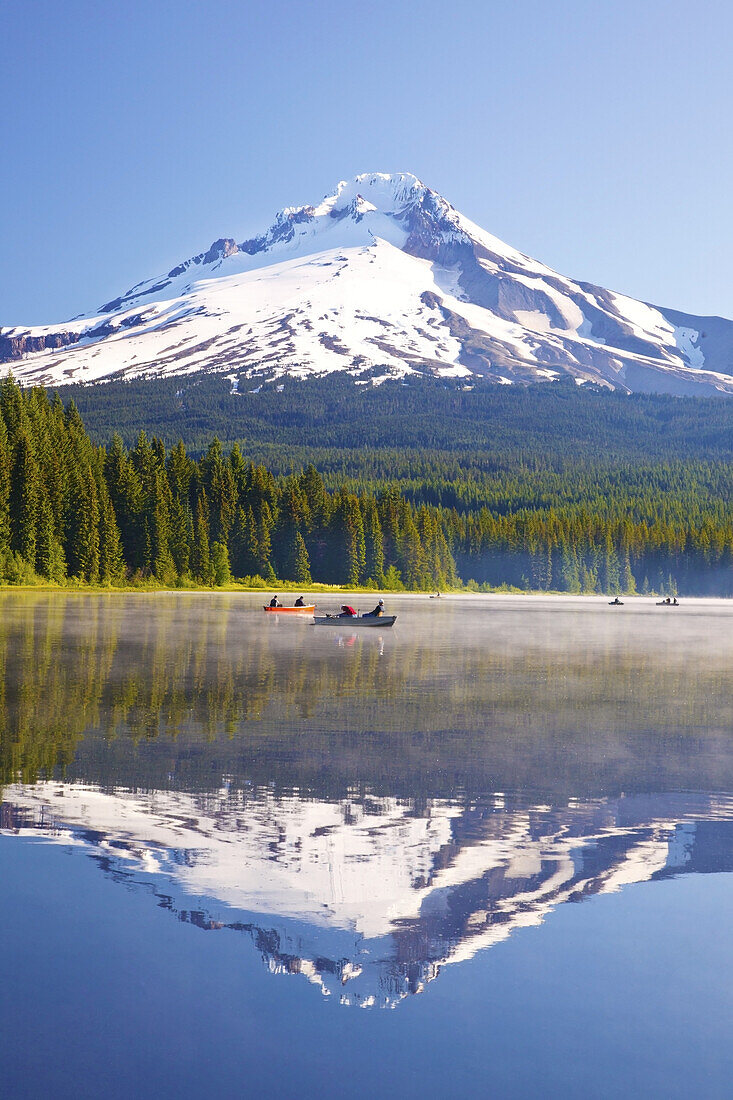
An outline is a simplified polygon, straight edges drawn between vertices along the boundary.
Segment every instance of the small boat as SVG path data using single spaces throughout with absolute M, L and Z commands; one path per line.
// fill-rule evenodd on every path
M 281 613 L 291 614 L 295 613 L 313 615 L 315 611 L 315 605 L 299 606 L 282 606 L 272 607 L 268 605 L 263 605 L 264 612 L 271 613 L 283 614 Z
M 393 626 L 396 619 L 396 615 L 389 616 L 385 615 L 379 616 L 364 615 L 360 616 L 340 616 L 336 614 L 328 615 L 322 616 L 314 616 L 314 625 L 336 627 L 349 630 L 353 627 L 387 628 Z
M 615 601 L 609 601 L 609 606 L 624 606 L 623 601 L 617 600 L 613 600 Z
M 673 607 L 678 607 L 680 606 L 679 602 L 672 603 L 672 602 L 669 603 L 663 600 L 664 601 L 657 601 L 656 606 Z

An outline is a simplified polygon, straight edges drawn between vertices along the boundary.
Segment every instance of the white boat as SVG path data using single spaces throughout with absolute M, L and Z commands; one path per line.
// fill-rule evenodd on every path
M 375 616 L 371 615 L 351 616 L 344 616 L 336 614 L 328 615 L 322 616 L 314 616 L 314 625 L 336 627 L 343 629 L 349 629 L 355 627 L 387 628 L 393 626 L 397 616 L 393 615 Z

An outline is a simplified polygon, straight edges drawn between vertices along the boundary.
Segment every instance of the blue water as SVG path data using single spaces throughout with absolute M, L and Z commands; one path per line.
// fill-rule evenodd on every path
M 724 604 L 685 607 L 673 630 L 641 604 L 623 621 L 584 601 L 448 602 L 437 610 L 416 599 L 400 601 L 394 634 L 380 638 L 316 637 L 305 627 L 262 626 L 251 605 L 220 596 L 194 604 L 172 596 L 136 606 L 85 599 L 6 603 L 0 830 L 0 925 L 3 931 L 2 1095 L 34 1098 L 254 1096 L 728 1097 L 733 1071 L 733 938 L 729 933 L 733 882 L 733 797 L 729 678 L 733 618 Z

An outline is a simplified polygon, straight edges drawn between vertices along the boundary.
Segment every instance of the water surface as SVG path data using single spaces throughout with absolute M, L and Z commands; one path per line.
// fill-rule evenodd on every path
M 10 1096 L 119 1096 L 487 1095 L 496 1096 L 727 1096 L 733 1067 L 730 910 L 733 861 L 733 604 L 693 600 L 669 611 L 639 599 L 611 609 L 604 600 L 557 598 L 389 598 L 398 619 L 394 630 L 320 629 L 290 618 L 265 616 L 256 596 L 186 594 L 114 596 L 7 595 L 0 598 L 0 879 L 6 1013 L 0 1041 L 0 1066 Z

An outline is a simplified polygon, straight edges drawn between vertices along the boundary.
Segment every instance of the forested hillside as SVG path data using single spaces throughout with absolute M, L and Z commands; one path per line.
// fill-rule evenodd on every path
M 166 585 L 188 580 L 206 584 L 225 584 L 235 577 L 284 578 L 306 585 L 312 580 L 349 585 L 368 584 L 415 589 L 456 583 L 455 568 L 438 509 L 410 505 L 396 490 L 356 495 L 344 489 L 328 493 L 314 467 L 277 480 L 271 472 L 246 460 L 236 445 L 227 455 L 215 439 L 198 462 L 190 458 L 180 442 L 167 453 L 161 441 L 141 434 L 129 454 L 117 435 L 107 449 L 93 445 L 73 402 L 65 408 L 58 396 L 50 401 L 44 389 L 24 391 L 7 379 L 0 389 L 0 541 L 3 580 L 19 583 L 39 577 L 60 582 L 70 576 L 89 583 L 153 578 Z
M 4 582 L 76 579 L 82 583 L 136 581 L 223 584 L 240 577 L 416 589 L 464 583 L 576 592 L 657 591 L 733 595 L 733 490 L 730 459 L 729 402 L 628 398 L 547 386 L 548 405 L 539 411 L 534 394 L 518 390 L 509 402 L 495 387 L 478 396 L 494 411 L 495 433 L 483 427 L 475 409 L 465 416 L 463 392 L 426 388 L 422 414 L 411 416 L 406 446 L 395 446 L 396 419 L 406 416 L 402 386 L 375 398 L 371 389 L 350 422 L 354 446 L 345 446 L 349 419 L 307 407 L 319 391 L 295 386 L 289 406 L 278 391 L 249 395 L 263 404 L 246 415 L 258 426 L 259 440 L 225 447 L 211 435 L 194 459 L 182 444 L 139 433 L 132 447 L 116 434 L 103 445 L 91 441 L 76 405 L 6 380 L 0 389 L 0 566 Z M 303 441 L 318 435 L 318 415 L 332 423 L 331 446 L 311 447 Z M 100 420 L 112 387 L 95 390 L 97 438 L 106 438 Z M 445 417 L 446 401 L 455 402 L 452 448 L 417 441 L 425 438 L 448 444 L 452 425 Z M 604 442 L 614 418 L 619 428 L 617 453 L 609 458 Z M 380 445 L 359 449 L 372 435 Z M 262 451 L 277 461 L 263 465 Z M 680 441 L 673 456 L 668 439 Z M 119 405 L 123 429 L 127 405 Z
M 461 463 L 474 458 L 486 461 L 522 457 L 541 465 L 581 459 L 619 461 L 694 458 L 733 459 L 733 401 L 722 396 L 704 399 L 648 394 L 628 394 L 566 382 L 529 386 L 492 385 L 476 378 L 468 387 L 463 381 L 418 379 L 375 386 L 360 384 L 345 375 L 260 385 L 243 377 L 202 374 L 178 378 L 64 387 L 58 391 L 65 402 L 73 398 L 94 441 L 108 443 L 116 431 L 128 446 L 134 446 L 141 428 L 172 446 L 180 438 L 191 453 L 202 454 L 215 434 L 227 450 L 236 441 L 249 455 L 279 471 L 293 461 L 300 464 L 317 450 L 321 463 L 360 470 L 360 450 L 408 452 L 412 463 L 452 453 L 460 455 Z M 392 454 L 385 456 L 385 470 L 391 468 Z

